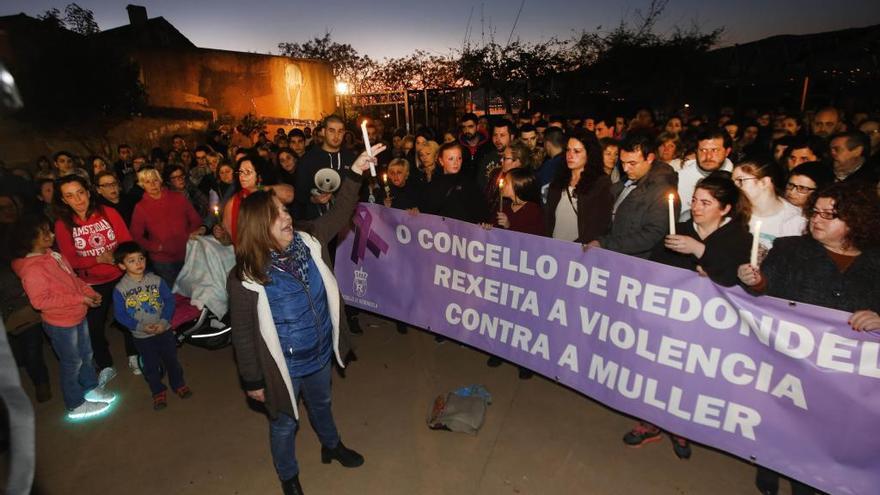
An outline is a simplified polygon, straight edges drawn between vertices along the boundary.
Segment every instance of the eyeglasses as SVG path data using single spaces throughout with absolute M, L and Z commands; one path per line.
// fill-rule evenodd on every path
M 815 216 L 817 215 L 821 218 L 825 220 L 833 220 L 840 217 L 837 211 L 823 211 L 813 208 L 811 211 L 811 216 Z
M 247 177 L 253 175 L 255 175 L 256 172 L 255 171 L 247 170 L 239 170 L 239 175 L 242 176 Z
M 754 180 L 758 180 L 758 178 L 754 177 L 744 177 L 740 178 L 737 178 L 733 179 L 733 181 L 737 187 L 742 188 L 743 184 L 745 181 Z
M 169 178 L 171 180 L 182 180 L 184 179 L 184 175 L 182 174 L 173 174 L 175 175 L 170 175 Z
M 499 159 L 503 162 L 508 161 L 517 161 L 518 159 L 514 157 L 501 157 L 501 159 Z
M 105 188 L 110 187 L 110 188 L 119 186 L 119 183 L 115 181 L 111 182 L 109 182 L 101 184 L 98 184 L 98 187 L 101 188 Z
M 804 186 L 788 182 L 786 186 L 786 190 L 791 191 L 795 191 L 800 194 L 807 194 L 817 189 L 813 187 Z

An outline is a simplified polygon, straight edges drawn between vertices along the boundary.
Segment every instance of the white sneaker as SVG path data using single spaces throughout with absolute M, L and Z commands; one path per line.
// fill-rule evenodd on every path
M 103 389 L 102 387 L 98 387 L 85 394 L 86 401 L 106 403 L 109 404 L 113 402 L 116 398 L 116 394 Z
M 128 366 L 132 373 L 137 376 L 142 374 L 139 364 L 138 355 L 133 355 L 129 357 Z
M 68 412 L 67 416 L 71 419 L 80 419 L 98 415 L 106 411 L 110 406 L 110 404 L 102 402 L 94 402 L 86 399 L 80 406 Z
M 102 388 L 117 375 L 117 370 L 113 367 L 106 367 L 100 371 L 98 378 L 98 388 Z

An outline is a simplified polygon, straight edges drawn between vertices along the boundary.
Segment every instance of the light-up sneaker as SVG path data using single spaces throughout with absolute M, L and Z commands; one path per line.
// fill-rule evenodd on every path
M 101 387 L 98 387 L 85 394 L 85 400 L 93 402 L 101 402 L 109 404 L 113 402 L 116 398 L 115 394 L 106 390 Z
M 68 417 L 71 419 L 82 419 L 99 415 L 106 411 L 110 406 L 110 404 L 102 402 L 93 402 L 89 400 L 86 400 L 76 408 L 68 412 Z

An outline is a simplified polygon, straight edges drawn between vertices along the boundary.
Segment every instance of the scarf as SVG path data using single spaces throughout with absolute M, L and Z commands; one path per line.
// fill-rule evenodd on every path
M 229 233 L 233 244 L 235 244 L 237 239 L 237 231 L 238 215 L 241 201 L 249 196 L 252 193 L 244 188 L 235 194 L 232 198 L 231 217 L 230 222 L 231 232 Z
M 310 251 L 300 236 L 294 234 L 294 239 L 284 251 L 280 252 L 273 251 L 270 253 L 272 266 L 291 275 L 304 284 L 307 290 L 309 290 L 309 267 Z

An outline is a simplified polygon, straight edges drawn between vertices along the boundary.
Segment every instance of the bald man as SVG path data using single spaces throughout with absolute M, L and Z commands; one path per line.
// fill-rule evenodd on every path
M 812 134 L 827 140 L 831 135 L 836 134 L 845 130 L 845 126 L 842 121 L 842 115 L 835 107 L 826 107 L 819 110 L 813 118 L 811 124 Z

